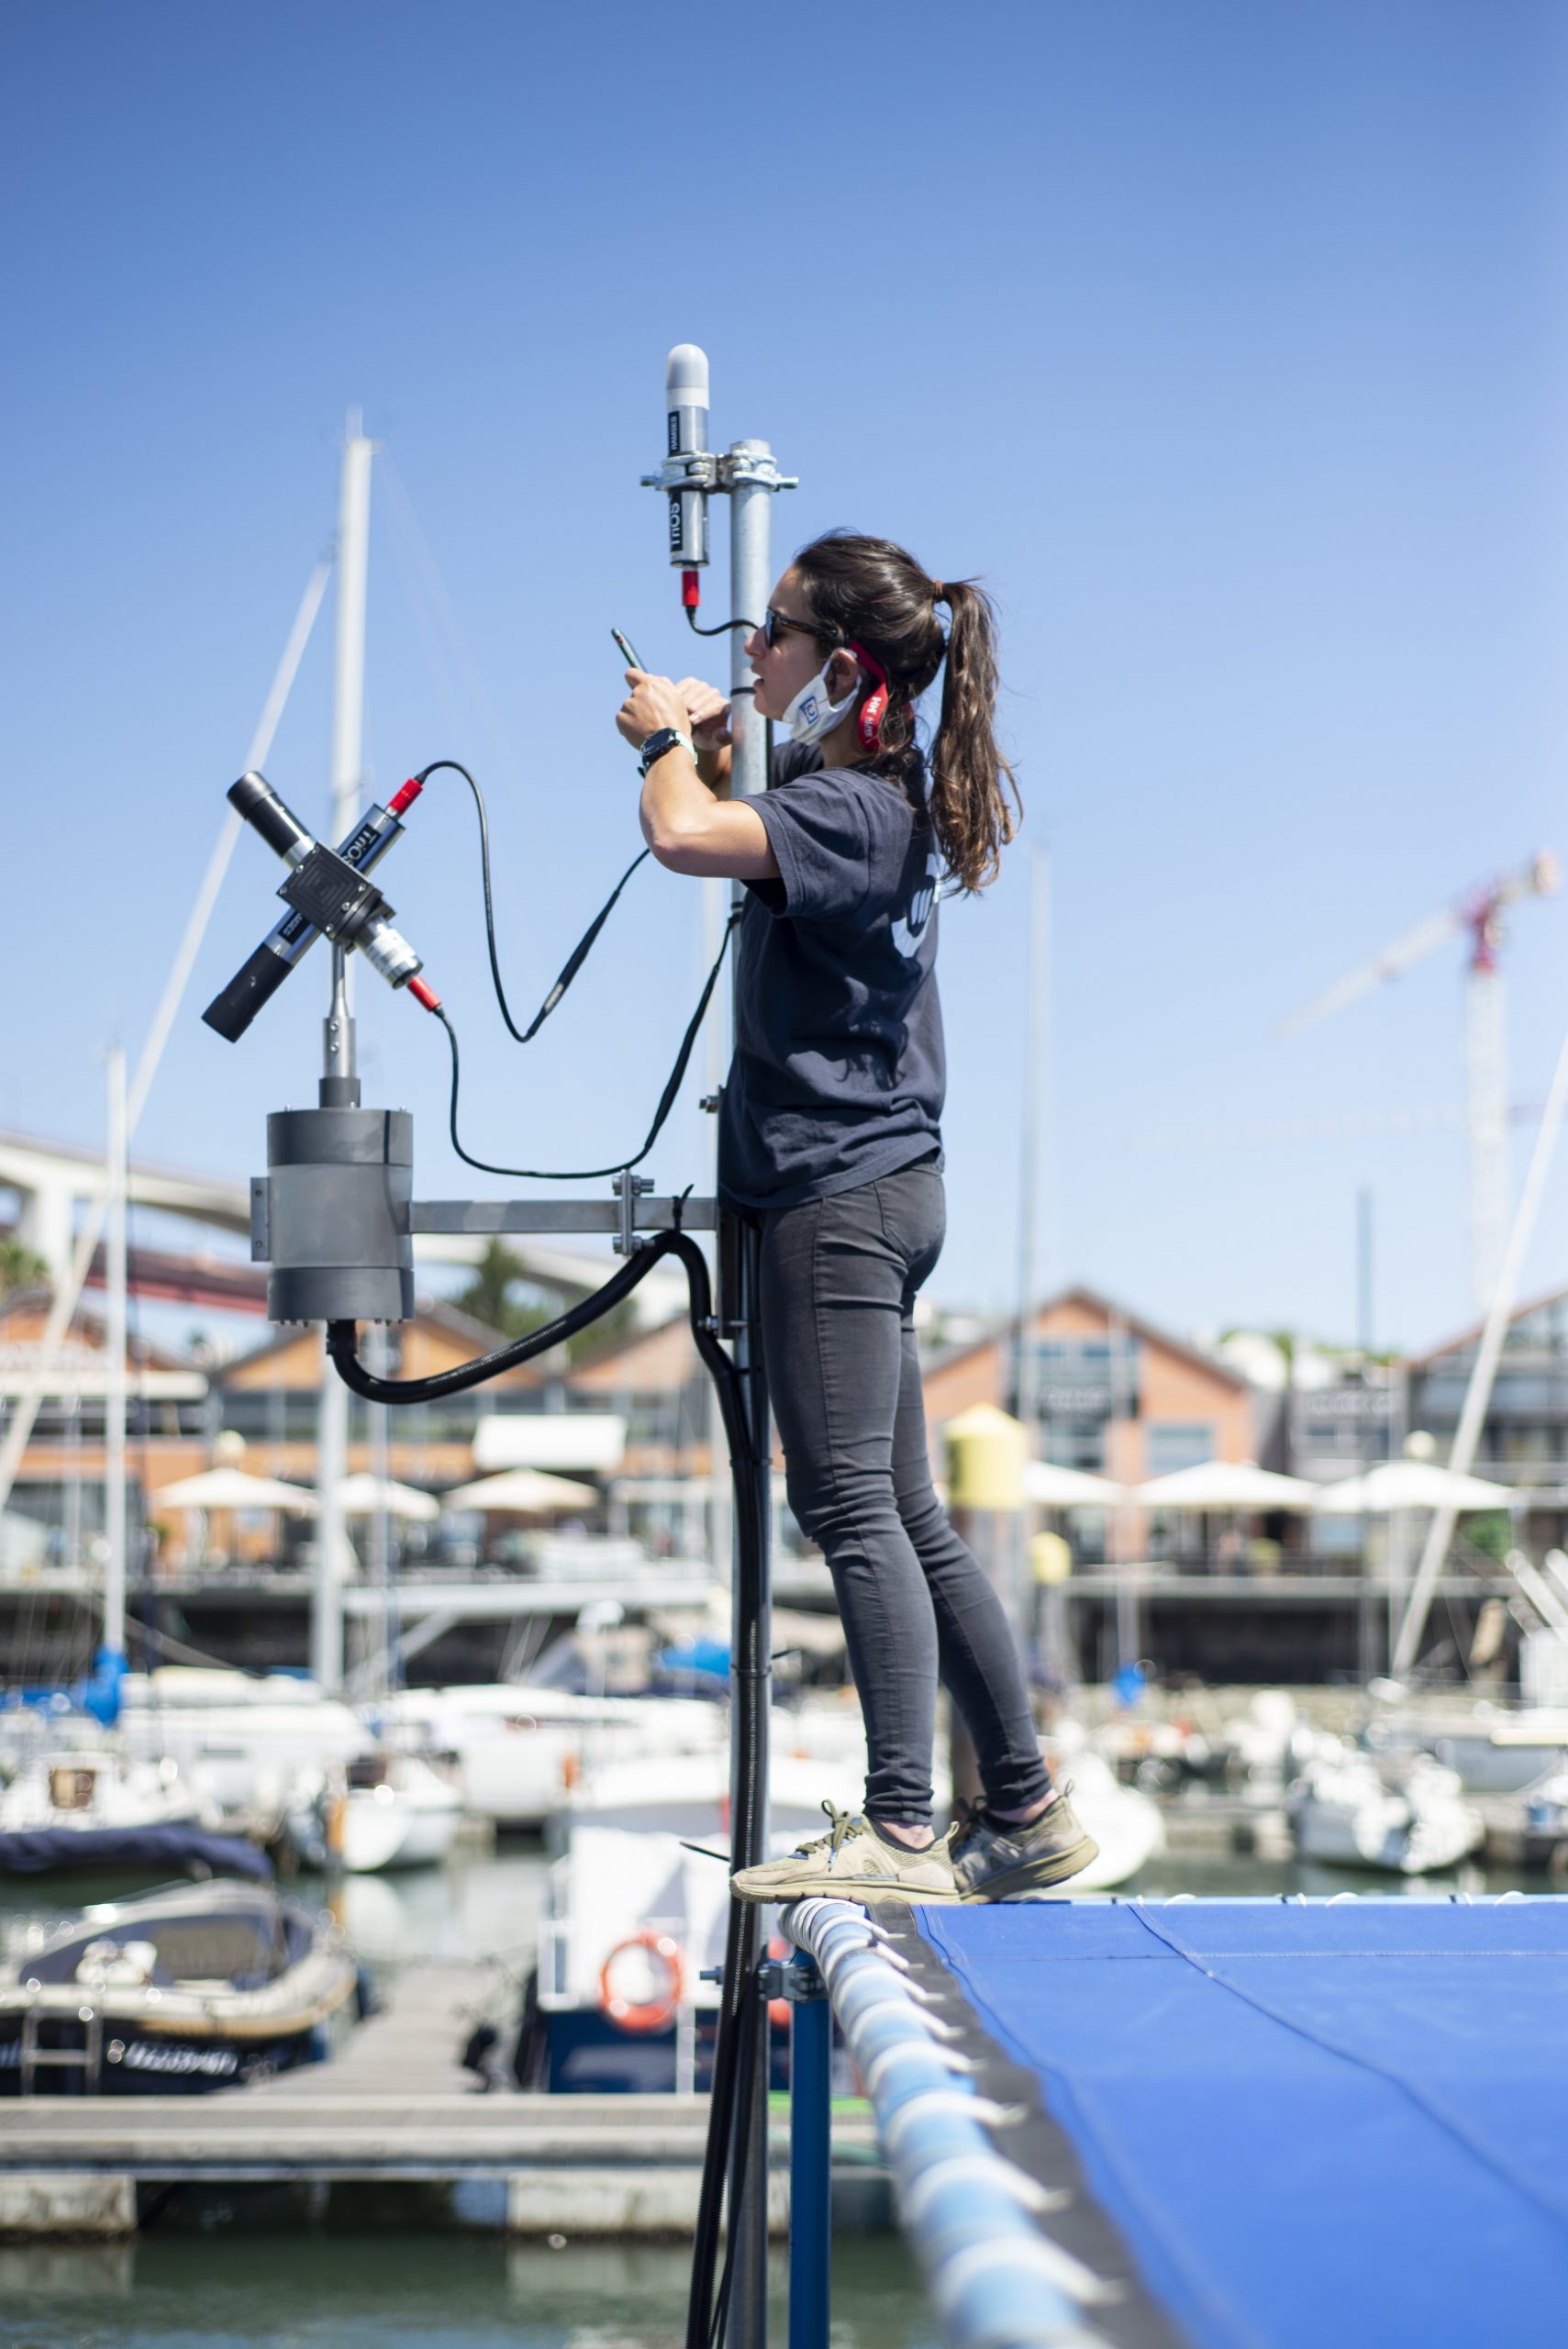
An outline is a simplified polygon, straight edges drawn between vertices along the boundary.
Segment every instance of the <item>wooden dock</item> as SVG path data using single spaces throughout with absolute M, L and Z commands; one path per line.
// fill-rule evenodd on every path
M 383 2009 L 353 2032 L 335 2060 L 248 2087 L 184 2097 L 38 2098 L 6 2101 L 0 2136 L 0 2235 L 129 2234 L 148 2191 L 192 2182 L 215 2186 L 399 2183 L 462 2188 L 490 2181 L 496 2190 L 468 2203 L 494 2213 L 490 2222 L 517 2234 L 639 2237 L 688 2235 L 695 2220 L 709 2103 L 706 2097 L 668 2095 L 539 2096 L 484 2091 L 458 2061 L 466 2029 L 494 1976 L 478 1965 L 421 1964 L 402 1971 Z M 881 2181 L 871 2120 L 855 2114 L 836 2128 L 835 2158 L 851 2192 Z M 772 2151 L 770 2189 L 774 2226 L 787 2223 L 784 2122 L 780 2120 Z

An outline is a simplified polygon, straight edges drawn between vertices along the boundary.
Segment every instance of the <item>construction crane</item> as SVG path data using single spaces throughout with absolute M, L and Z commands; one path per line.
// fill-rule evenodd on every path
M 1484 1313 L 1491 1301 L 1507 1241 L 1509 1209 L 1507 1149 L 1507 1055 L 1500 952 L 1505 908 L 1524 897 L 1552 896 L 1561 885 L 1560 861 L 1551 851 L 1541 851 L 1527 864 L 1467 894 L 1447 909 L 1422 921 L 1340 980 L 1283 1025 L 1279 1033 L 1289 1037 L 1341 1009 L 1383 982 L 1396 977 L 1455 935 L 1468 932 L 1471 941 L 1464 1001 L 1464 1047 L 1469 1146 L 1469 1217 L 1472 1275 L 1476 1308 Z

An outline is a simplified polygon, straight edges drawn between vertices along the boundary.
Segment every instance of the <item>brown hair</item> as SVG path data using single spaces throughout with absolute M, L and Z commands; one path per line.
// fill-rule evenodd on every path
M 1014 836 L 1022 811 L 1013 771 L 995 741 L 994 720 L 998 681 L 994 607 L 974 581 L 940 582 L 929 577 L 908 551 L 886 540 L 836 529 L 809 543 L 794 558 L 807 611 L 828 642 L 862 647 L 886 673 L 889 693 L 870 764 L 891 779 L 905 782 L 920 765 L 914 705 L 946 662 L 940 716 L 929 756 L 930 820 L 950 871 L 964 892 L 979 891 L 997 876 L 1001 850 Z M 951 607 L 951 625 L 945 635 L 936 612 L 941 601 Z

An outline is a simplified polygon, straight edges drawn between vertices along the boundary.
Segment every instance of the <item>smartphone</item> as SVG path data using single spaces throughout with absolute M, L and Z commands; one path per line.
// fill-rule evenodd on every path
M 642 671 L 644 665 L 626 635 L 617 628 L 612 627 L 611 634 L 628 666 Z

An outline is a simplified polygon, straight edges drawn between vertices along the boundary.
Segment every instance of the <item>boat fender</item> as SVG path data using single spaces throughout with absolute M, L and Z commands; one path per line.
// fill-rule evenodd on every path
M 602 2012 L 620 2028 L 636 2033 L 662 2030 L 684 1998 L 685 1964 L 681 1947 L 671 1935 L 645 1930 L 625 1938 L 609 1952 L 600 1971 L 599 2005 Z M 668 1981 L 664 1996 L 640 2002 L 630 2001 L 614 1991 L 612 1975 L 617 1960 L 627 1951 L 643 1949 L 662 1965 Z

